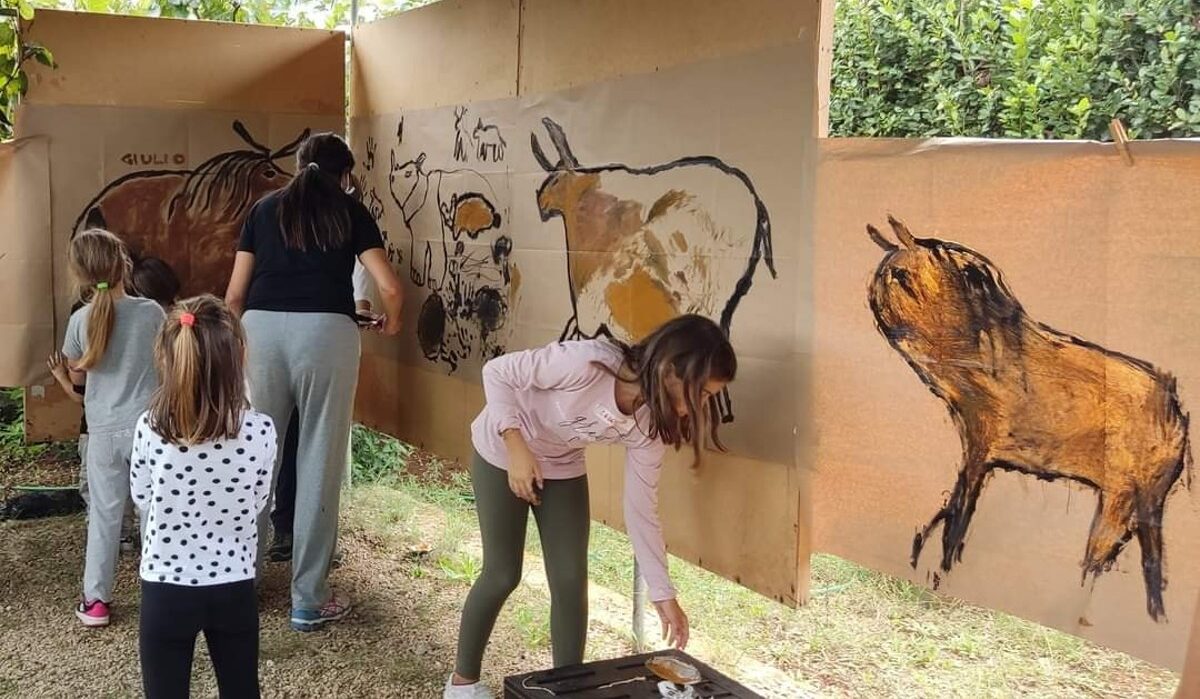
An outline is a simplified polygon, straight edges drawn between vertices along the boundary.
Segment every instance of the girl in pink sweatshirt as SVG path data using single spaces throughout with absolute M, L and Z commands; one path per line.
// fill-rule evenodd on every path
M 716 422 L 709 419 L 709 403 L 736 375 L 736 356 L 724 332 L 708 318 L 688 314 L 667 322 L 633 347 L 605 339 L 559 343 L 494 359 L 482 369 L 486 406 L 471 427 L 476 456 L 471 470 L 484 550 L 483 570 L 467 598 L 461 621 L 456 667 L 443 692 L 447 699 L 493 696 L 479 681 L 484 650 L 501 607 L 521 579 L 527 516 L 532 508 L 541 539 L 551 596 L 551 633 L 555 667 L 582 662 L 587 631 L 587 553 L 590 519 L 584 448 L 590 444 L 619 444 L 626 447 L 624 506 L 626 528 L 669 641 L 682 649 L 688 640 L 688 622 L 669 579 L 665 546 L 657 511 L 657 486 L 666 447 L 690 446 L 698 462 L 706 436 L 720 448 Z

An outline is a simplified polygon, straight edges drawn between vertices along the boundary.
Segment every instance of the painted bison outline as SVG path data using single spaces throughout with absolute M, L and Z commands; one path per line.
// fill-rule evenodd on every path
M 548 174 L 539 187 L 536 194 L 541 220 L 547 222 L 556 217 L 563 219 L 568 256 L 579 247 L 572 245 L 573 232 L 567 222 L 562 209 L 543 206 L 543 197 L 549 187 L 564 177 L 616 173 L 649 177 L 685 168 L 704 168 L 714 170 L 734 178 L 742 184 L 753 199 L 755 215 L 753 237 L 750 243 L 746 266 L 728 297 L 721 306 L 719 323 L 726 336 L 730 334 L 734 315 L 741 301 L 750 290 L 760 263 L 764 263 L 772 278 L 778 278 L 773 255 L 770 216 L 750 177 L 743 171 L 714 156 L 688 156 L 653 166 L 635 167 L 619 163 L 583 167 L 572 151 L 562 127 L 551 118 L 545 117 L 542 122 L 558 155 L 557 161 L 551 162 L 542 148 L 536 133 L 531 133 L 531 150 L 536 161 Z M 572 313 L 561 334 L 560 340 L 589 339 L 602 336 L 612 338 L 614 334 L 607 324 L 601 322 L 593 329 L 580 328 L 579 293 L 568 262 L 568 281 Z M 733 421 L 732 408 L 727 389 L 713 401 L 723 423 Z
M 235 120 L 231 128 L 250 148 L 219 153 L 192 169 L 163 169 L 132 172 L 109 183 L 83 208 L 72 229 L 71 237 L 88 228 L 103 228 L 123 237 L 136 254 L 158 256 L 170 263 L 183 282 L 185 294 L 204 292 L 222 293 L 229 276 L 240 229 L 251 207 L 262 197 L 286 184 L 293 176 L 277 162 L 294 155 L 311 131 L 306 128 L 295 140 L 274 151 L 256 141 L 240 121 Z M 193 256 L 197 253 L 206 253 L 214 258 L 194 269 Z
M 915 568 L 926 540 L 936 525 L 942 525 L 942 572 L 961 561 L 969 524 L 986 481 L 996 469 L 1026 474 L 1042 480 L 1068 479 L 1086 485 L 1100 494 L 1082 563 L 1082 581 L 1108 571 L 1134 534 L 1139 541 L 1149 617 L 1157 621 L 1164 618 L 1162 520 L 1167 497 L 1192 464 L 1188 416 L 1181 406 L 1174 377 L 1145 362 L 1064 333 L 1030 318 L 991 261 L 963 245 L 930 238 L 916 238 L 902 222 L 888 216 L 899 246 L 868 224 L 867 234 L 885 252 L 869 287 L 869 300 L 877 328 L 933 394 L 945 403 L 962 440 L 963 462 L 954 488 L 941 509 L 914 537 L 910 564 Z

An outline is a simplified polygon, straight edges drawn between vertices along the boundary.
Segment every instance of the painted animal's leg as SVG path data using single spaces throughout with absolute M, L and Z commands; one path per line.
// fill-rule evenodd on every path
M 935 515 L 914 537 L 910 559 L 910 563 L 913 568 L 917 567 L 921 553 L 931 531 L 939 524 L 944 521 L 947 515 L 948 506 L 943 506 Z
M 575 340 L 581 336 L 578 324 L 577 314 L 574 312 L 567 322 L 559 339 L 560 342 Z
M 1116 492 L 1101 490 L 1098 506 L 1091 526 L 1083 564 L 1083 581 L 1090 575 L 1094 577 L 1110 569 L 1121 551 L 1132 535 L 1134 508 L 1133 494 L 1132 490 Z
M 1159 621 L 1166 617 L 1162 594 L 1166 584 L 1163 574 L 1163 550 L 1162 521 L 1166 492 L 1162 494 L 1139 494 L 1137 507 L 1135 527 L 1141 551 L 1142 566 L 1147 599 L 1147 610 L 1152 619 Z
M 734 416 L 732 410 L 732 405 L 728 387 L 724 387 L 721 392 L 712 397 L 710 409 L 713 409 L 713 415 L 719 420 L 719 424 L 726 424 L 734 421 Z
M 955 562 L 961 561 L 963 548 L 968 528 L 984 483 L 994 464 L 969 459 L 960 473 L 954 489 L 945 507 L 945 519 L 943 527 L 943 547 L 941 568 L 948 573 Z

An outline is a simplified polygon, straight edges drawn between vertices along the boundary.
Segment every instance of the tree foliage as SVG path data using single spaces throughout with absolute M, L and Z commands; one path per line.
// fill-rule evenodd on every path
M 13 122 L 13 115 L 16 105 L 28 90 L 28 78 L 24 68 L 28 61 L 36 61 L 48 66 L 54 66 L 53 56 L 48 49 L 28 40 L 20 30 L 20 21 L 33 18 L 34 7 L 25 0 L 0 0 L 0 140 L 11 137 Z
M 1040 138 L 1104 138 L 1111 118 L 1122 118 L 1132 137 L 1180 137 L 1200 134 L 1200 4 L 1194 0 L 838 0 L 830 107 L 830 133 L 839 136 L 961 136 Z

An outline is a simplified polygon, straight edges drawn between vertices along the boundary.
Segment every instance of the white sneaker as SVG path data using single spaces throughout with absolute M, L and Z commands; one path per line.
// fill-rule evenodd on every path
M 494 699 L 494 694 L 484 685 L 480 682 L 464 685 L 457 685 L 453 684 L 453 674 L 448 678 L 443 695 L 443 699 Z

